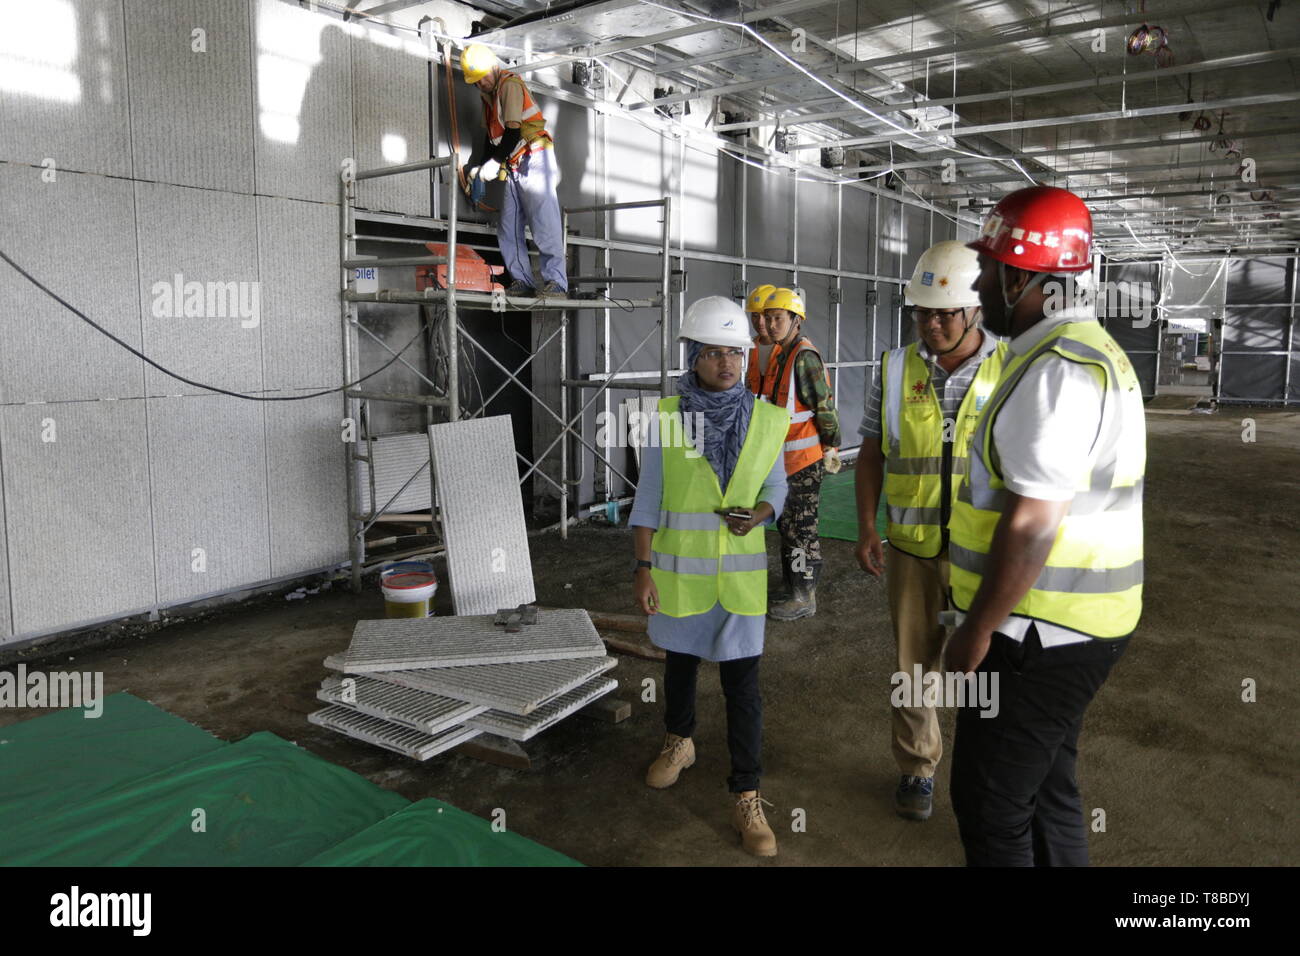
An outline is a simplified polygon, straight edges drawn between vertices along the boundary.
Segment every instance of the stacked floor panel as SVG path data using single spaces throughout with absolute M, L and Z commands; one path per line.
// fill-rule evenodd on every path
M 312 723 L 422 761 L 485 732 L 524 742 L 617 688 L 618 681 L 605 675 L 617 662 L 607 654 L 586 610 L 537 610 L 535 624 L 521 624 L 513 632 L 496 623 L 495 614 L 357 622 L 349 649 L 325 659 L 325 666 L 341 674 L 325 678 L 316 696 L 328 706 L 308 716 Z

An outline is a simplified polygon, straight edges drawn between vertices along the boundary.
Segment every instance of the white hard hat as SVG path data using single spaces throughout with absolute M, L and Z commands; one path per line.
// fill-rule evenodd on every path
M 689 307 L 681 324 L 679 338 L 690 339 L 709 345 L 730 346 L 748 348 L 753 345 L 749 320 L 741 306 L 731 299 L 721 296 L 710 296 L 698 300 Z
M 933 309 L 956 309 L 979 306 L 979 296 L 970 288 L 979 275 L 978 254 L 961 241 L 954 240 L 936 243 L 923 253 L 917 262 L 912 278 L 903 289 L 908 304 Z

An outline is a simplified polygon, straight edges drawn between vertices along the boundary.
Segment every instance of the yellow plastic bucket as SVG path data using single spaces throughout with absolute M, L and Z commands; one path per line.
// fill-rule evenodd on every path
M 421 618 L 431 616 L 433 599 L 437 586 L 436 576 L 429 572 L 387 574 L 382 580 L 382 588 L 385 604 L 386 618 Z

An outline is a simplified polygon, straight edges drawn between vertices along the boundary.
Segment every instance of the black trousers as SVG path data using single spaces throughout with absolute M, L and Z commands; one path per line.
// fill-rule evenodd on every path
M 962 707 L 957 714 L 950 793 L 968 866 L 1086 866 L 1088 862 L 1087 829 L 1075 774 L 1078 740 L 1086 709 L 1127 645 L 1129 637 L 1043 649 L 1035 626 L 1031 626 L 1022 645 L 997 632 L 977 674 L 998 674 L 998 714 L 993 718 L 981 717 L 977 706 Z
M 762 703 L 758 681 L 760 656 L 719 662 L 719 673 L 726 700 L 727 736 L 731 765 L 728 788 L 734 793 L 758 789 L 761 775 Z M 696 689 L 698 669 L 701 662 L 700 657 L 666 650 L 665 677 L 665 725 L 668 732 L 683 737 L 693 737 L 696 726 Z

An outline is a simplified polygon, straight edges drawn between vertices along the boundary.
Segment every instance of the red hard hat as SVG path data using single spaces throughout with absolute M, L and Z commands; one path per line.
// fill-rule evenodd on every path
M 1033 272 L 1080 272 L 1091 268 L 1092 219 L 1084 201 L 1068 190 L 1045 186 L 1034 186 L 1015 191 L 1002 198 L 988 214 L 978 239 L 967 246 L 1011 266 Z

